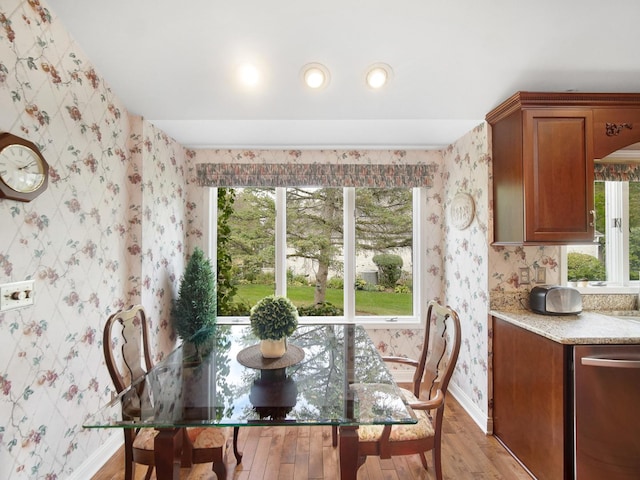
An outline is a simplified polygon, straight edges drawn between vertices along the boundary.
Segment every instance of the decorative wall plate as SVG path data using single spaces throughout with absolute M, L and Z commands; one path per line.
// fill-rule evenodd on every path
M 475 213 L 475 204 L 472 196 L 466 193 L 459 192 L 453 198 L 450 205 L 450 219 L 451 223 L 456 229 L 463 230 L 469 226 L 473 220 Z

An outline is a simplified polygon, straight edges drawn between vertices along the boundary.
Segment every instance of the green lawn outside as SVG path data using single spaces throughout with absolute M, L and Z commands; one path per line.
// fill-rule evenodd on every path
M 386 292 L 372 292 L 357 290 L 356 295 L 356 307 L 358 315 L 412 315 L 412 295 Z M 237 299 L 247 302 L 252 305 L 265 296 L 273 294 L 276 289 L 273 285 L 248 284 L 238 286 Z M 311 305 L 313 301 L 314 287 L 306 286 L 304 287 L 287 287 L 287 295 L 296 306 Z M 326 289 L 326 300 L 336 306 L 343 308 L 343 291 L 338 289 Z

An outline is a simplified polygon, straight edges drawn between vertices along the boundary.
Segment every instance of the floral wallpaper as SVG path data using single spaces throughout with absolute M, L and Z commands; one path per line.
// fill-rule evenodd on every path
M 160 359 L 174 348 L 176 337 L 169 323 L 172 300 L 177 296 L 180 278 L 186 264 L 186 258 L 203 236 L 201 227 L 196 226 L 200 221 L 196 207 L 197 201 L 188 197 L 189 185 L 195 185 L 195 174 L 191 161 L 194 155 L 193 151 L 187 151 L 161 131 L 149 124 L 144 124 L 141 148 L 144 153 L 144 172 L 141 179 L 142 202 L 141 206 L 142 240 L 140 247 L 141 263 L 142 302 L 150 319 L 151 329 L 156 335 L 157 347 L 157 358 Z
M 4 0 L 0 5 L 0 131 L 7 131 L 37 143 L 51 168 L 48 190 L 29 204 L 0 199 L 0 283 L 30 279 L 35 281 L 35 306 L 0 313 L 0 479 L 65 479 L 79 468 L 111 435 L 121 436 L 121 432 L 82 429 L 85 418 L 111 398 L 112 385 L 102 357 L 102 327 L 109 314 L 128 304 L 142 302 L 150 315 L 156 360 L 173 348 L 173 333 L 168 324 L 168 312 L 192 237 L 197 239 L 199 219 L 188 196 L 188 185 L 193 179 L 191 153 L 139 117 L 131 116 L 43 0 Z
M 445 303 L 456 309 L 460 317 L 462 326 L 462 343 L 456 370 L 452 379 L 457 395 L 467 407 L 486 415 L 488 396 L 488 313 L 489 303 L 488 280 L 488 252 L 490 224 L 489 217 L 489 195 L 490 147 L 487 132 L 488 125 L 483 123 L 444 151 L 444 165 L 442 173 L 442 189 L 444 201 L 445 221 L 440 223 L 443 238 L 442 251 L 444 258 L 443 286 Z M 453 197 L 458 193 L 470 194 L 474 201 L 475 217 L 466 229 L 458 229 L 452 226 L 450 207 Z

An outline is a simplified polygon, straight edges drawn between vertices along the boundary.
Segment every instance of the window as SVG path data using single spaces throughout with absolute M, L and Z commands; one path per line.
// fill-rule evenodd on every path
M 596 241 L 593 245 L 565 247 L 567 271 L 566 276 L 569 285 L 603 287 L 627 287 L 639 280 L 640 266 L 640 182 L 614 181 L 598 181 L 594 184 L 596 219 Z
M 418 253 L 426 250 L 420 247 L 420 205 L 426 201 L 426 188 L 302 187 L 240 187 L 211 189 L 211 198 L 219 200 L 211 209 L 217 213 L 217 232 L 211 235 L 217 247 L 217 263 L 227 274 L 218 274 L 219 295 L 225 295 L 225 300 L 219 302 L 219 320 L 247 321 L 249 308 L 262 297 L 272 294 L 286 295 L 299 307 L 301 322 L 336 321 L 351 321 L 386 324 L 416 324 L 424 317 L 422 299 L 417 273 L 423 261 Z

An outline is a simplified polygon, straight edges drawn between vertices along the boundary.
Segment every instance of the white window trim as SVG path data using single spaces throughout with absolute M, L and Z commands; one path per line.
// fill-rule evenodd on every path
M 629 281 L 629 182 L 615 181 L 605 181 L 605 202 L 606 256 L 607 284 L 602 286 L 575 287 L 582 293 L 589 294 L 637 294 L 640 281 Z M 568 285 L 568 279 L 567 256 L 568 250 L 566 246 L 561 246 L 561 277 L 563 285 Z M 613 218 L 621 219 L 620 227 L 614 227 Z
M 412 251 L 413 273 L 413 315 L 392 317 L 380 316 L 355 316 L 355 282 L 356 278 L 355 253 L 355 187 L 343 187 L 344 197 L 344 229 L 345 233 L 343 250 L 344 260 L 344 308 L 345 316 L 323 317 L 303 316 L 298 320 L 302 324 L 335 323 L 358 323 L 370 328 L 400 329 L 405 328 L 423 328 L 426 315 L 426 283 L 422 279 L 421 271 L 426 263 L 426 244 L 427 226 L 424 217 L 428 190 L 424 187 L 413 187 L 413 247 Z M 205 248 L 214 268 L 216 268 L 217 246 L 217 187 L 209 187 L 205 210 Z M 276 237 L 276 294 L 286 296 L 287 275 L 286 271 L 286 216 L 276 214 Z M 286 189 L 278 187 L 276 191 L 276 212 L 283 211 L 286 200 Z M 249 324 L 249 317 L 218 317 L 219 324 Z M 350 295 L 346 295 L 346 286 L 351 285 Z M 355 261 L 347 261 L 348 257 Z

